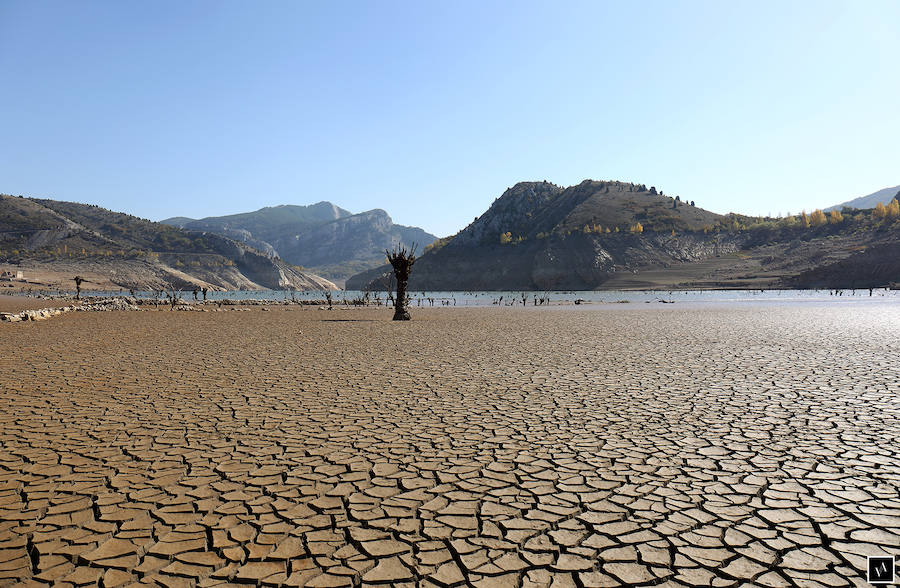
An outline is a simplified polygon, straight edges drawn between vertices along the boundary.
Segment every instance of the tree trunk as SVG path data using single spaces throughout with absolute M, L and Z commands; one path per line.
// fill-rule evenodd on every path
M 410 249 L 406 249 L 403 245 L 399 245 L 392 251 L 386 251 L 387 258 L 393 269 L 394 275 L 397 281 L 397 294 L 395 300 L 395 312 L 393 318 L 396 321 L 411 319 L 407 306 L 408 301 L 406 292 L 411 268 L 416 259 L 415 254 L 415 245 Z
M 410 320 L 411 318 L 407 308 L 407 293 L 406 295 L 409 274 L 408 269 L 403 276 L 401 272 L 397 272 L 397 294 L 395 300 L 395 312 L 392 320 Z

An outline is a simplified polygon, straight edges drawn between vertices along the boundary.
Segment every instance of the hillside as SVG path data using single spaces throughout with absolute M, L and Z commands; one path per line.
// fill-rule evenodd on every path
M 383 261 L 384 251 L 398 243 L 428 245 L 437 239 L 420 228 L 395 225 L 385 210 L 377 209 L 357 214 L 353 214 L 328 202 L 320 202 L 309 206 L 283 205 L 240 214 L 196 220 L 179 217 L 163 220 L 164 223 L 195 230 L 210 231 L 240 240 L 272 256 L 276 256 L 340 283 L 350 275 L 377 266 Z
M 188 228 L 214 231 L 224 228 L 248 231 L 260 239 L 270 241 L 276 240 L 286 233 L 349 216 L 353 214 L 328 202 L 324 201 L 307 206 L 283 205 L 262 208 L 256 211 L 223 216 L 194 219 L 183 217 L 175 217 L 161 221 L 163 223 Z
M 868 209 L 873 208 L 879 203 L 887 205 L 893 198 L 900 197 L 900 186 L 895 186 L 880 190 L 871 194 L 853 199 L 826 209 L 826 211 L 839 210 L 845 208 Z
M 95 285 L 100 284 L 139 289 L 156 289 L 171 284 L 177 287 L 206 287 L 216 289 L 247 289 L 280 288 L 308 290 L 333 289 L 334 284 L 282 261 L 274 259 L 235 240 L 208 232 L 190 231 L 85 204 L 0 195 L 0 264 L 39 272 L 43 274 L 65 276 L 65 283 L 76 273 L 90 275 Z
M 488 212 L 477 218 L 453 239 L 455 245 L 493 244 L 499 242 L 500 236 L 508 232 L 513 240 L 539 238 L 549 234 L 562 235 L 598 225 L 604 230 L 628 230 L 633 223 L 641 222 L 646 230 L 699 230 L 706 226 L 711 227 L 720 220 L 721 216 L 673 199 L 660 193 L 653 187 L 629 183 L 586 180 L 580 184 L 565 189 L 547 182 L 521 182 L 510 188 L 492 204 Z
M 416 263 L 409 283 L 412 290 L 561 290 L 661 288 L 871 287 L 900 281 L 900 276 L 886 260 L 899 242 L 900 228 L 897 219 L 874 219 L 869 211 L 829 217 L 802 216 L 774 219 L 715 214 L 637 183 L 585 181 L 568 189 L 544 182 L 522 182 L 509 189 L 458 235 L 436 242 Z M 349 278 L 347 289 L 379 289 L 388 283 L 386 265 Z

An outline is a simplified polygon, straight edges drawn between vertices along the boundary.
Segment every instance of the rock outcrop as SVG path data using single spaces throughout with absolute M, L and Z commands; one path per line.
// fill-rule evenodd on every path
M 548 182 L 521 182 L 510 188 L 483 214 L 443 246 L 432 248 L 418 261 L 410 280 L 410 289 L 417 290 L 593 289 L 599 287 L 613 274 L 652 264 L 668 264 L 700 260 L 712 255 L 728 253 L 739 247 L 738 239 L 728 239 L 716 244 L 702 234 L 703 227 L 713 226 L 724 217 L 667 197 L 653 189 L 636 183 L 586 181 L 566 189 Z M 386 285 L 387 265 L 347 279 L 347 289 L 381 289 Z M 637 223 L 644 223 L 647 233 L 630 232 Z
M 565 189 L 546 182 L 522 182 L 507 190 L 490 208 L 456 236 L 438 242 L 418 260 L 409 282 L 410 290 L 565 290 L 639 288 L 870 288 L 900 282 L 900 219 L 876 219 L 868 211 L 846 212 L 844 221 L 811 223 L 809 218 L 769 219 L 714 214 L 643 184 L 587 181 Z M 389 267 L 383 266 L 348 278 L 347 289 L 382 290 L 390 287 Z
M 436 237 L 419 228 L 394 224 L 387 212 L 379 209 L 353 214 L 328 202 L 321 202 L 310 206 L 285 205 L 265 208 L 253 212 L 194 220 L 181 217 L 166 220 L 161 222 L 189 229 L 209 231 L 240 240 L 272 256 L 276 255 L 289 262 L 309 269 L 319 275 L 342 282 L 348 276 L 378 265 L 384 261 L 384 251 L 400 244 L 409 246 L 415 243 L 421 248 L 435 241 Z

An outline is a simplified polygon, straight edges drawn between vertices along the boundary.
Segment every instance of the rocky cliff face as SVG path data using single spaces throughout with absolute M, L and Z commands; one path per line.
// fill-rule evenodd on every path
M 855 252 L 844 259 L 825 263 L 801 272 L 785 281 L 787 286 L 799 288 L 855 289 L 860 288 L 876 288 L 890 285 L 895 288 L 900 288 L 900 241 L 875 243 L 862 251 Z
M 316 275 L 301 271 L 297 267 L 280 260 L 274 260 L 263 254 L 251 249 L 244 249 L 237 257 L 236 264 L 240 271 L 254 282 L 270 289 L 287 290 L 328 290 L 337 288 L 333 283 Z
M 489 209 L 453 238 L 442 241 L 416 261 L 409 285 L 414 290 L 574 290 L 630 287 L 741 288 L 868 288 L 900 283 L 900 220 L 874 219 L 870 213 L 847 213 L 843 222 L 803 225 L 798 218 L 790 222 L 716 214 L 642 184 L 588 180 L 565 189 L 546 182 L 522 182 L 508 189 Z M 374 289 L 388 287 L 387 266 L 349 278 L 347 289 Z
M 728 255 L 740 249 L 744 239 L 741 235 L 723 236 L 718 243 L 701 235 L 637 235 L 620 233 L 612 235 L 573 234 L 563 237 L 551 236 L 541 240 L 524 241 L 516 244 L 445 248 L 426 255 L 416 262 L 410 281 L 411 290 L 587 290 L 599 288 L 612 276 L 621 272 L 634 272 L 648 266 L 664 266 L 698 261 L 719 255 Z M 383 289 L 390 281 L 382 277 L 390 270 L 385 266 L 347 280 L 347 289 Z
M 576 234 L 564 239 L 550 238 L 546 245 L 537 251 L 532 261 L 530 279 L 534 287 L 541 290 L 560 289 L 596 289 L 617 272 L 634 272 L 648 266 L 663 266 L 700 261 L 718 255 L 726 255 L 739 249 L 743 240 L 739 235 L 723 237 L 717 245 L 702 235 L 687 234 L 679 236 L 649 233 L 645 234 L 596 235 L 590 234 Z
M 164 222 L 193 229 L 206 230 L 238 239 L 260 250 L 340 282 L 351 274 L 379 265 L 383 261 L 384 251 L 399 243 L 410 245 L 416 242 L 421 248 L 437 239 L 420 228 L 395 225 L 386 211 L 377 209 L 357 214 L 353 214 L 328 202 L 307 206 L 283 206 L 266 208 L 255 212 L 196 220 L 175 217 Z
M 384 248 L 399 240 L 393 233 L 393 222 L 385 211 L 376 209 L 319 225 L 287 238 L 280 239 L 277 243 L 285 259 L 295 259 L 302 265 L 311 267 L 334 264 L 349 260 L 379 260 L 384 257 Z
M 664 289 L 693 288 L 874 288 L 900 284 L 900 219 L 878 219 L 868 212 L 847 212 L 843 221 L 816 225 L 795 219 L 784 222 L 731 215 L 723 217 L 664 196 L 642 186 L 612 182 L 585 182 L 561 191 L 550 185 L 527 183 L 511 188 L 484 214 L 450 241 L 442 240 L 416 262 L 409 283 L 412 290 L 567 290 L 647 288 Z M 390 283 L 387 266 L 354 276 L 347 283 L 347 289 L 385 289 Z
M 223 228 L 213 232 L 241 242 L 263 253 L 268 257 L 277 257 L 279 252 L 269 243 L 261 239 L 255 238 L 250 231 L 243 229 Z
M 536 234 L 542 230 L 544 225 L 553 226 L 550 222 L 540 223 L 541 213 L 547 209 L 558 195 L 564 190 L 560 187 L 549 182 L 521 182 L 508 189 L 493 203 L 488 211 L 477 218 L 454 238 L 454 245 L 462 247 L 497 243 L 500 235 L 507 232 L 517 236 Z
M 262 208 L 255 211 L 216 217 L 208 217 L 201 219 L 192 219 L 184 217 L 175 217 L 161 221 L 165 224 L 196 230 L 204 230 L 216 232 L 227 229 L 244 230 L 258 238 L 270 242 L 276 240 L 284 235 L 307 227 L 329 222 L 353 214 L 325 200 L 318 203 L 306 206 L 282 205 Z
M 629 272 L 643 266 L 697 261 L 712 255 L 729 253 L 739 247 L 738 239 L 722 239 L 717 245 L 699 231 L 720 221 L 721 216 L 664 195 L 653 187 L 623 182 L 587 180 L 567 189 L 547 182 L 521 182 L 510 188 L 484 213 L 442 247 L 427 252 L 416 264 L 410 280 L 410 288 L 419 290 L 590 289 L 599 287 L 616 272 Z M 347 283 L 348 289 L 374 287 L 384 269 L 352 277 Z M 647 230 L 643 233 L 631 233 L 632 228 L 639 223 Z
M 715 225 L 722 216 L 665 195 L 654 187 L 624 182 L 586 180 L 577 185 L 565 188 L 546 182 L 521 182 L 508 189 L 492 203 L 489 209 L 453 238 L 451 244 L 455 246 L 491 245 L 499 242 L 501 235 L 508 233 L 513 240 L 527 240 L 552 234 L 561 235 L 585 231 L 586 226 L 590 231 L 619 229 L 627 232 L 632 224 L 640 222 L 647 231 L 698 230 Z

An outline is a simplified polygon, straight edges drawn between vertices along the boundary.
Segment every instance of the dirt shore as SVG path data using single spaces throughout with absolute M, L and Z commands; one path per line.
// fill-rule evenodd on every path
M 0 587 L 25 580 L 41 584 L 121 586 L 137 581 L 167 586 L 244 584 L 330 586 L 360 585 L 493 586 L 741 585 L 864 586 L 866 555 L 900 555 L 900 415 L 896 401 L 900 390 L 900 309 L 890 303 L 865 304 L 721 305 L 442 309 L 413 309 L 413 322 L 391 323 L 388 309 L 329 311 L 293 306 L 232 312 L 74 312 L 38 322 L 0 325 Z
M 51 300 L 18 295 L 0 295 L 0 312 L 19 312 L 23 310 L 27 310 L 47 308 L 58 306 L 62 306 L 68 303 L 60 300 L 52 299 Z

